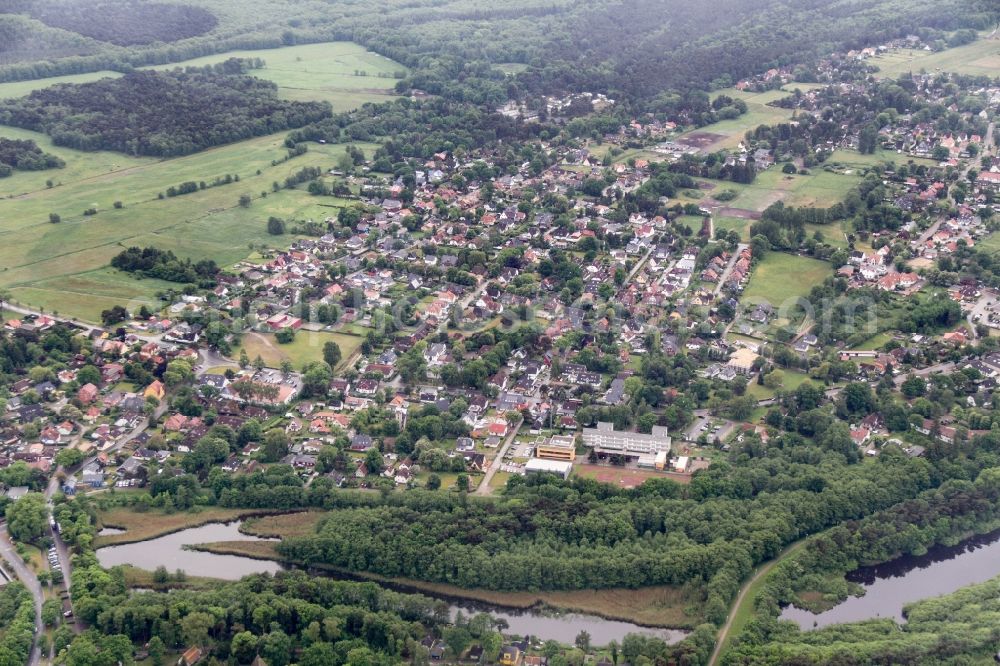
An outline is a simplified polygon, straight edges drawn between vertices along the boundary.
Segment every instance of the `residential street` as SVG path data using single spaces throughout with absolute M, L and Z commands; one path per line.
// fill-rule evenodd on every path
M 492 489 L 490 486 L 490 482 L 502 465 L 505 455 L 510 446 L 514 441 L 520 428 L 523 423 L 523 418 L 514 426 L 495 456 L 485 474 L 474 494 L 480 496 L 486 496 L 492 494 Z
M 729 277 L 743 250 L 749 247 L 748 244 L 740 243 L 732 254 L 728 263 L 724 271 L 718 280 L 714 292 L 715 297 L 719 296 Z

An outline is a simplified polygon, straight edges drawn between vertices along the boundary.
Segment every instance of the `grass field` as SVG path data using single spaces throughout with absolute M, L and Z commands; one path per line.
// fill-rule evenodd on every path
M 978 248 L 994 254 L 1000 252 L 1000 232 L 994 232 L 978 242 Z
M 279 86 L 279 95 L 283 98 L 302 101 L 311 100 L 324 100 L 330 102 L 335 111 L 351 110 L 367 102 L 385 101 L 394 98 L 393 91 L 396 81 L 393 74 L 407 72 L 406 67 L 352 42 L 333 42 L 295 46 L 277 49 L 264 49 L 229 52 L 156 67 L 152 69 L 169 69 L 181 66 L 201 66 L 222 62 L 232 57 L 264 59 L 266 67 L 250 72 L 253 76 L 274 82 Z
M 731 231 L 735 230 L 740 233 L 741 239 L 745 241 L 749 240 L 749 229 L 754 220 L 723 216 L 718 216 L 713 218 L 714 229 L 717 234 L 720 229 Z
M 819 283 L 831 274 L 831 265 L 825 262 L 805 257 L 777 252 L 770 252 L 754 269 L 749 285 L 743 296 L 748 299 L 765 300 L 777 308 L 787 301 L 807 295 L 813 286 Z
M 867 60 L 868 64 L 879 67 L 878 77 L 893 78 L 905 73 L 925 71 L 932 72 L 939 70 L 961 74 L 995 76 L 1000 68 L 1000 40 L 980 39 L 970 44 L 934 53 L 920 50 L 898 50 Z
M 813 170 L 807 175 L 791 175 L 782 173 L 778 166 L 774 166 L 758 174 L 753 184 L 732 188 L 741 192 L 733 201 L 725 202 L 727 206 L 761 212 L 776 201 L 783 201 L 786 206 L 809 207 L 827 207 L 844 200 L 848 191 L 856 185 L 859 179 L 858 173 L 843 174 L 817 169 Z
M 878 148 L 873 154 L 862 154 L 853 150 L 837 149 L 831 155 L 824 164 L 838 164 L 857 169 L 863 169 L 880 165 L 886 162 L 892 162 L 898 165 L 907 164 L 911 162 L 916 165 L 933 166 L 937 164 L 934 160 L 926 158 L 917 158 Z
M 352 42 L 330 42 L 273 49 L 262 49 L 227 52 L 179 62 L 153 66 L 147 69 L 172 69 L 177 67 L 200 66 L 218 63 L 234 57 L 264 59 L 265 67 L 251 72 L 253 76 L 274 82 L 279 86 L 279 97 L 294 100 L 324 100 L 330 102 L 335 111 L 351 110 L 367 102 L 385 101 L 394 98 L 395 75 L 407 73 L 406 67 Z M 36 90 L 62 83 L 86 83 L 109 77 L 119 77 L 122 73 L 106 70 L 95 72 L 47 78 L 0 83 L 0 99 L 24 96 Z
M 59 147 L 42 134 L 0 125 L 0 137 L 34 140 L 44 150 L 60 156 L 66 163 L 66 168 L 36 172 L 19 172 L 0 181 L 4 215 L 0 219 L 0 288 L 7 288 L 16 302 L 91 321 L 99 320 L 100 311 L 116 304 L 153 304 L 155 292 L 174 286 L 152 280 L 139 281 L 110 272 L 108 263 L 123 247 L 153 245 L 196 260 L 209 258 L 226 267 L 250 255 L 250 244 L 286 245 L 291 238 L 276 239 L 266 233 L 265 222 L 271 214 L 289 220 L 321 220 L 336 214 L 346 201 L 332 197 L 312 197 L 302 189 L 272 193 L 272 184 L 307 166 L 334 167 L 344 146 L 311 144 L 308 154 L 274 165 L 286 155 L 283 132 L 172 159 L 137 158 L 105 151 L 85 152 Z M 389 99 L 395 82 L 392 74 L 406 69 L 349 41 L 266 50 L 230 53 L 178 63 L 183 66 L 218 62 L 233 56 L 262 57 L 268 65 L 255 73 L 280 85 L 282 95 L 297 99 L 327 99 L 338 109 L 353 108 L 365 102 Z M 226 175 L 239 175 L 240 182 L 161 200 L 157 196 L 171 186 L 189 180 L 210 182 Z M 98 74 L 0 84 L 0 97 L 21 94 L 65 80 L 85 81 L 100 78 Z M 236 205 L 241 194 L 250 194 L 256 198 L 249 209 Z M 61 216 L 61 224 L 49 223 L 50 212 Z M 374 144 L 359 144 L 369 155 L 375 150 Z M 82 215 L 91 206 L 99 211 L 94 217 Z
M 0 83 L 0 99 L 23 97 L 36 90 L 62 83 L 86 83 L 109 77 L 114 78 L 121 77 L 121 73 L 108 70 L 95 72 L 21 81 L 13 81 Z
M 736 147 L 742 140 L 747 131 L 763 124 L 768 125 L 774 124 L 787 120 L 791 117 L 791 110 L 768 106 L 768 102 L 788 96 L 788 92 L 778 90 L 761 93 L 750 93 L 728 88 L 716 92 L 715 96 L 726 95 L 734 99 L 742 99 L 747 103 L 748 112 L 735 119 L 726 120 L 682 134 L 681 136 L 697 132 L 708 132 L 720 134 L 724 136 L 706 147 L 704 151 L 709 152 L 725 148 L 731 149 Z
M 105 153 L 86 153 L 53 147 L 46 136 L 0 127 L 0 136 L 33 137 L 46 149 L 67 159 L 68 168 L 54 172 L 19 173 L 0 182 L 0 196 L 7 197 L 0 225 L 0 287 L 10 288 L 13 300 L 93 321 L 100 310 L 115 304 L 151 302 L 153 293 L 169 285 L 152 281 L 137 282 L 108 274 L 108 261 L 124 247 L 153 245 L 196 260 L 209 258 L 226 267 L 250 255 L 250 244 L 288 243 L 267 234 L 265 220 L 272 214 L 288 220 L 324 219 L 335 214 L 344 201 L 333 197 L 314 197 L 300 189 L 260 195 L 271 190 L 271 184 L 306 166 L 332 167 L 345 147 L 315 144 L 307 154 L 272 167 L 271 162 L 285 156 L 284 133 L 262 137 L 184 157 L 160 162 Z M 240 182 L 161 200 L 156 195 L 170 185 L 189 180 L 210 180 L 228 173 L 240 174 Z M 258 197 L 250 208 L 239 208 L 236 200 L 245 192 Z M 60 213 L 63 222 L 54 225 L 48 222 L 49 212 Z M 45 178 L 54 177 L 62 184 L 52 188 L 45 187 Z M 92 205 L 101 212 L 86 218 L 81 212 Z M 82 303 L 74 293 L 93 295 L 93 302 Z M 113 208 L 114 201 L 123 201 L 122 209 Z
M 784 369 L 779 369 L 783 379 L 781 389 L 787 392 L 793 391 L 799 387 L 803 383 L 811 381 L 807 374 Z M 759 400 L 768 399 L 774 397 L 775 391 L 765 386 L 758 384 L 754 381 L 749 384 L 747 388 L 747 393 L 755 398 Z
M 290 360 L 295 368 L 301 368 L 305 363 L 322 360 L 323 346 L 328 341 L 335 341 L 342 351 L 342 366 L 363 343 L 362 337 L 337 333 L 299 330 L 296 334 L 294 341 L 288 344 L 278 344 L 273 334 L 250 332 L 243 336 L 241 349 L 246 351 L 251 361 L 259 355 L 269 367 L 278 367 L 285 360 Z M 239 357 L 240 350 L 234 351 L 234 357 Z

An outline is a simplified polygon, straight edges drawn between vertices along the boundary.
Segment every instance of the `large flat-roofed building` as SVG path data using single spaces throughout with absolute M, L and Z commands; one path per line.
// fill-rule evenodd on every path
M 533 458 L 526 463 L 524 470 L 525 474 L 554 474 L 566 479 L 569 477 L 573 467 L 573 463 L 568 461 L 548 460 L 537 458 Z
M 659 453 L 669 453 L 671 446 L 671 439 L 668 434 L 668 428 L 661 426 L 654 426 L 650 434 L 622 431 L 615 431 L 613 423 L 599 422 L 595 428 L 584 428 L 582 435 L 584 444 L 600 453 L 638 456 L 655 455 Z
M 535 456 L 542 459 L 550 460 L 567 461 L 571 462 L 575 461 L 576 456 L 575 437 L 567 435 L 555 435 L 550 438 L 544 443 L 540 444 L 536 447 Z

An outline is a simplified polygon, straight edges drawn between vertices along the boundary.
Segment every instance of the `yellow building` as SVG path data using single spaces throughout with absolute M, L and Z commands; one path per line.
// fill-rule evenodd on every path
M 144 398 L 154 397 L 158 400 L 163 400 L 165 393 L 164 385 L 158 380 L 155 380 L 144 390 Z
M 522 666 L 523 655 L 520 649 L 515 646 L 505 646 L 500 653 L 499 662 L 500 666 Z
M 572 436 L 561 436 L 557 435 L 551 437 L 547 442 L 538 445 L 535 452 L 535 457 L 543 459 L 550 460 L 567 461 L 571 462 L 575 461 L 576 455 L 575 438 Z

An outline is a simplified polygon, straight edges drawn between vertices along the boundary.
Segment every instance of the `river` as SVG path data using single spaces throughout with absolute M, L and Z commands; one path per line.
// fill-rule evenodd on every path
M 934 546 L 921 556 L 903 556 L 882 564 L 860 568 L 847 574 L 847 580 L 862 586 L 866 593 L 860 597 L 851 597 L 827 611 L 817 614 L 790 606 L 783 609 L 780 619 L 795 621 L 804 631 L 839 623 L 853 622 L 880 617 L 890 617 L 904 624 L 903 606 L 919 600 L 951 593 L 965 586 L 983 582 L 1000 575 L 1000 530 L 986 534 L 975 536 L 955 546 Z
M 188 545 L 224 541 L 249 541 L 264 540 L 239 532 L 240 521 L 226 524 L 216 523 L 187 529 L 146 541 L 105 547 L 97 550 L 98 561 L 105 567 L 127 564 L 151 571 L 163 565 L 172 573 L 179 568 L 189 575 L 235 580 L 254 573 L 276 573 L 286 568 L 281 564 L 271 561 L 184 549 Z M 400 586 L 386 585 L 403 592 L 413 592 L 448 602 L 453 619 L 459 611 L 467 617 L 484 612 L 508 622 L 507 634 L 532 635 L 542 640 L 554 640 L 570 645 L 582 630 L 589 632 L 593 645 L 606 645 L 613 640 L 620 642 L 627 633 L 634 633 L 657 637 L 671 643 L 680 641 L 687 635 L 686 631 L 643 627 L 632 623 L 605 619 L 593 615 L 552 612 L 540 609 L 518 609 L 452 597 L 444 597 Z

